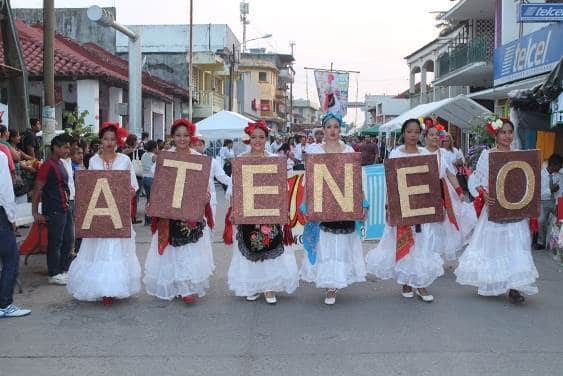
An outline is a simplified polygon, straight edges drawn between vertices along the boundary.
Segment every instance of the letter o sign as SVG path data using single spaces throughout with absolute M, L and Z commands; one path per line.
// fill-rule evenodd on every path
M 533 169 L 531 165 L 524 161 L 511 161 L 503 165 L 499 170 L 496 184 L 497 202 L 504 208 L 510 210 L 518 210 L 524 208 L 532 202 L 534 196 L 535 182 L 535 177 Z M 515 169 L 519 169 L 523 171 L 526 179 L 526 186 L 525 191 L 520 201 L 515 202 L 511 202 L 506 198 L 505 187 L 506 179 L 509 173 Z

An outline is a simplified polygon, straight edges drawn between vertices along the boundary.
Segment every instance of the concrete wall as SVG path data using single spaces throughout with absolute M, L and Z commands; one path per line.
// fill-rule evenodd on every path
M 57 32 L 81 43 L 92 42 L 113 53 L 116 51 L 115 45 L 116 31 L 111 28 L 101 26 L 89 20 L 86 13 L 87 8 L 57 8 L 55 12 L 56 20 L 56 30 Z M 38 23 L 42 23 L 42 9 L 19 8 L 13 8 L 14 15 L 28 24 Z M 115 8 L 104 8 L 115 16 L 116 12 Z
M 240 74 L 242 79 L 238 81 L 236 86 L 237 90 L 237 96 L 239 99 L 238 113 L 245 114 L 257 117 L 259 116 L 259 112 L 252 108 L 252 101 L 256 99 L 256 105 L 258 109 L 259 107 L 260 94 L 256 82 L 251 79 L 251 72 L 245 72 Z

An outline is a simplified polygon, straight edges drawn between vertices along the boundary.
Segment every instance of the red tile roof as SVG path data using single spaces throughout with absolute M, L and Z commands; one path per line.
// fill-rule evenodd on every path
M 128 84 L 127 61 L 114 55 L 98 46 L 91 43 L 82 45 L 73 40 L 56 33 L 55 38 L 55 78 L 61 80 L 97 79 L 119 87 L 126 88 Z M 16 26 L 30 80 L 43 80 L 43 32 L 41 24 L 29 26 L 16 18 Z M 154 77 L 144 72 L 143 77 L 143 93 L 152 96 L 171 101 L 171 95 L 187 100 L 188 96 L 188 91 L 172 83 Z M 4 62 L 2 43 L 0 39 L 0 63 Z

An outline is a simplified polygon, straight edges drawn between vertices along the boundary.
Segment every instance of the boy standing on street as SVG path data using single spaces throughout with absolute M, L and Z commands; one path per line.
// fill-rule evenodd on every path
M 70 254 L 74 241 L 73 217 L 69 202 L 70 194 L 68 173 L 62 160 L 68 157 L 70 153 L 70 136 L 62 134 L 53 138 L 51 145 L 51 156 L 43 164 L 38 172 L 35 190 L 33 194 L 32 211 L 35 223 L 39 224 L 46 223 L 48 232 L 47 260 L 49 284 L 66 285 L 68 279 L 67 274 L 70 262 Z M 37 211 L 40 200 L 42 204 L 42 215 Z

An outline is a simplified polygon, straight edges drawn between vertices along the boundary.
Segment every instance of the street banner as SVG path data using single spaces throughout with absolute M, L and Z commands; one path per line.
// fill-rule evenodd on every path
M 240 157 L 232 160 L 233 197 L 232 202 L 234 224 L 288 224 L 288 192 L 287 157 Z
M 147 215 L 154 217 L 188 221 L 187 220 L 197 221 L 203 218 L 206 205 L 208 201 L 208 193 L 211 158 L 207 156 L 163 151 L 158 154 L 153 184 L 151 190 L 150 201 L 147 207 Z
M 496 199 L 496 205 L 489 206 L 489 220 L 496 222 L 534 217 L 538 217 L 540 212 L 541 159 L 539 150 L 524 150 L 526 151 L 494 152 L 489 153 L 489 186 L 490 196 Z
M 106 171 L 80 170 L 76 172 L 75 183 L 76 188 L 75 201 L 75 233 L 77 238 L 129 238 L 131 234 L 131 213 L 130 209 L 131 197 L 131 171 Z
M 362 200 L 363 200 L 361 157 L 360 153 L 340 153 L 336 154 L 305 154 L 307 215 L 310 221 L 343 221 L 358 220 L 363 218 Z
M 387 159 L 384 163 L 388 202 L 388 213 L 389 223 L 394 226 L 405 226 L 444 221 L 444 210 L 442 201 L 441 188 L 439 176 L 438 163 L 436 155 L 425 155 L 406 158 Z
M 341 72 L 335 72 L 316 70 L 314 72 L 317 89 L 319 97 L 319 102 L 324 113 L 329 112 L 338 113 L 344 116 L 346 115 L 348 103 L 349 73 Z

